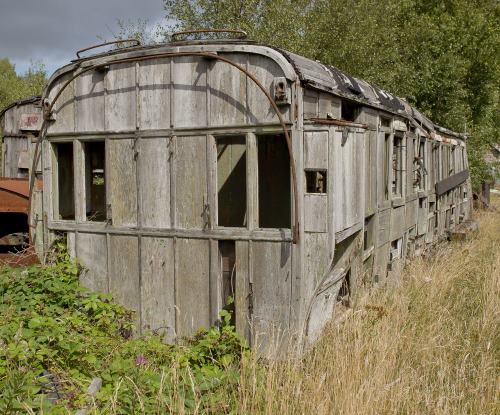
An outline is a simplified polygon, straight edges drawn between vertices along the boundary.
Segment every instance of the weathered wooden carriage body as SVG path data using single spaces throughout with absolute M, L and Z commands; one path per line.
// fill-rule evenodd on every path
M 40 102 L 40 97 L 32 97 L 19 101 L 15 102 L 3 109 L 0 109 L 0 133 L 2 137 L 2 152 L 0 170 L 0 177 L 17 178 L 28 178 L 34 147 L 32 141 L 37 136 L 42 118 Z
M 470 215 L 470 186 L 464 137 L 437 127 L 404 101 L 332 68 L 284 51 L 247 41 L 180 41 L 160 46 L 128 48 L 75 61 L 53 74 L 43 100 L 53 110 L 45 114 L 49 126 L 41 146 L 44 182 L 45 247 L 59 234 L 67 235 L 69 249 L 87 269 L 81 281 L 92 289 L 112 293 L 118 301 L 135 310 L 139 328 L 161 330 L 168 342 L 216 323 L 220 310 L 233 308 L 236 329 L 254 344 L 285 334 L 314 340 L 331 317 L 337 302 L 360 283 L 383 282 L 396 277 L 406 257 L 417 254 Z M 251 75 L 259 81 L 275 103 L 275 108 Z M 283 129 L 283 121 L 290 136 L 289 148 Z

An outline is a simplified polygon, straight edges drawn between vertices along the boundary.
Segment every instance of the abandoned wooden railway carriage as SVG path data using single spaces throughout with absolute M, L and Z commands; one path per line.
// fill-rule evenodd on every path
M 361 282 L 383 282 L 399 272 L 406 257 L 419 253 L 448 230 L 469 218 L 471 194 L 464 137 L 434 125 L 406 102 L 336 69 L 284 51 L 246 40 L 185 40 L 152 47 L 131 47 L 77 60 L 54 73 L 44 96 L 47 130 L 41 143 L 44 186 L 45 248 L 57 234 L 66 234 L 70 250 L 88 269 L 81 280 L 90 288 L 112 293 L 120 302 L 137 311 L 137 321 L 142 329 L 162 329 L 168 342 L 215 323 L 221 310 L 233 306 L 236 328 L 253 343 L 269 343 L 272 333 L 296 334 L 313 341 L 330 318 L 338 299 Z

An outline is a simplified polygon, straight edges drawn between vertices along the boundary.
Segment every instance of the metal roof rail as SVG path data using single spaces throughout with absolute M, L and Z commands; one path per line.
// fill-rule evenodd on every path
M 127 43 L 134 42 L 135 44 L 127 47 L 137 46 L 141 46 L 141 41 L 137 39 L 133 38 L 128 39 L 118 40 L 103 43 L 94 45 L 81 49 L 76 52 L 76 57 L 81 58 L 80 54 L 83 52 L 101 47 L 109 45 Z

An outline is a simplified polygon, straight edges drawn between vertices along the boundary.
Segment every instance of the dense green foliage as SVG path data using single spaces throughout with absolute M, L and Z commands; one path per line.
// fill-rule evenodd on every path
M 227 27 L 241 28 L 247 31 L 252 39 L 278 46 L 337 67 L 405 98 L 438 124 L 456 131 L 470 133 L 469 156 L 475 185 L 487 176 L 481 154 L 493 143 L 498 143 L 500 68 L 498 64 L 500 53 L 500 3 L 496 0 L 317 0 L 313 1 L 269 0 L 164 0 L 167 18 L 176 22 L 171 29 Z
M 40 95 L 46 83 L 46 73 L 44 67 L 39 64 L 32 64 L 31 66 L 25 74 L 20 76 L 16 74 L 15 67 L 8 59 L 0 59 L 0 110 L 15 101 L 32 96 Z
M 110 295 L 89 292 L 78 284 L 79 266 L 62 251 L 53 265 L 32 267 L 23 269 L 0 268 L 0 317 L 2 321 L 0 328 L 0 413 L 24 412 L 44 408 L 44 413 L 66 413 L 67 409 L 90 407 L 108 413 L 111 406 L 119 408 L 119 413 L 164 413 L 166 407 L 175 413 L 185 409 L 190 410 L 196 404 L 201 409 L 213 412 L 226 412 L 229 403 L 224 392 L 238 381 L 238 363 L 246 348 L 229 324 L 230 316 L 224 313 L 221 327 L 202 331 L 192 339 L 186 339 L 183 345 L 174 346 L 162 343 L 160 335 L 151 335 L 131 338 L 133 313 L 112 302 Z M 85 391 L 95 376 L 102 378 L 103 386 L 94 399 L 87 396 Z M 57 391 L 58 402 L 52 405 L 47 397 Z M 47 375 L 55 376 L 56 381 L 52 383 Z

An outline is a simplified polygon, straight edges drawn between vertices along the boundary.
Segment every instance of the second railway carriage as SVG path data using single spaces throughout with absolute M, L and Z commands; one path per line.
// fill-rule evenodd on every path
M 402 99 L 332 67 L 271 47 L 243 39 L 203 40 L 181 40 L 158 46 L 135 46 L 75 60 L 53 74 L 43 98 L 46 128 L 40 144 L 44 178 L 45 247 L 58 235 L 66 235 L 70 251 L 87 269 L 81 281 L 92 289 L 112 293 L 116 299 L 135 311 L 139 329 L 162 330 L 166 341 L 173 341 L 217 322 L 221 309 L 232 309 L 236 329 L 253 344 L 268 344 L 273 335 L 315 340 L 339 303 L 348 301 L 359 284 L 384 283 L 396 279 L 406 258 L 420 253 L 451 229 L 471 217 L 471 196 L 465 137 L 435 125 Z

